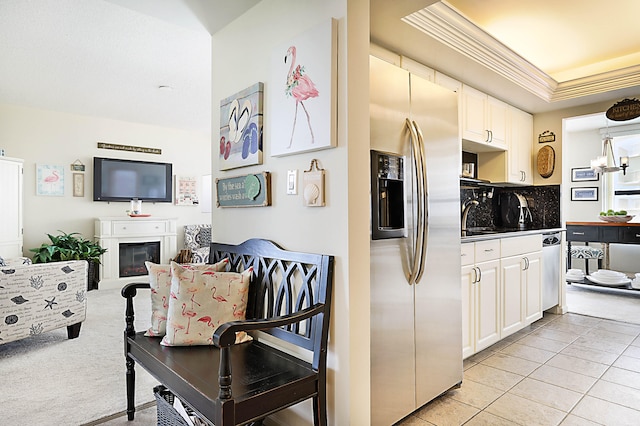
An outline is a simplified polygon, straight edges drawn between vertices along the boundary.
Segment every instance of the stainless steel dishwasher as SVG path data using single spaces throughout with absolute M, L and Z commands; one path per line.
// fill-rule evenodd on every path
M 561 232 L 543 233 L 543 243 L 542 254 L 543 258 L 542 289 L 542 309 L 546 310 L 558 304 L 559 300 L 560 271 L 561 257 Z

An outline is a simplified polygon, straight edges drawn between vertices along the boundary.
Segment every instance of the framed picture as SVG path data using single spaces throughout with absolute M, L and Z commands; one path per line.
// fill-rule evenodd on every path
M 571 182 L 590 181 L 599 181 L 599 173 L 593 169 L 589 167 L 584 167 L 580 168 L 571 168 Z
M 271 57 L 269 103 L 270 155 L 276 157 L 329 148 L 336 146 L 337 108 L 337 20 L 332 18 L 277 46 L 272 50 Z
M 84 174 L 82 173 L 73 173 L 72 178 L 73 176 L 73 196 L 76 197 L 84 197 Z
M 64 196 L 64 167 L 60 165 L 42 165 L 38 164 L 36 167 L 36 195 L 41 196 Z
M 175 204 L 184 206 L 187 205 L 189 206 L 196 205 L 199 203 L 197 192 L 197 181 L 195 177 L 183 176 L 175 175 Z
M 241 91 L 220 101 L 220 148 L 219 157 L 220 170 L 227 170 L 246 166 L 262 164 L 263 142 L 263 101 L 264 85 L 261 81 Z
M 576 187 L 571 189 L 571 201 L 598 201 L 598 187 Z

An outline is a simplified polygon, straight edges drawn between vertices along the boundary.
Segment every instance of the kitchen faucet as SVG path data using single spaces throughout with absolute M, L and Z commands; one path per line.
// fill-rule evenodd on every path
M 462 208 L 461 230 L 466 232 L 467 228 L 467 222 L 468 214 L 472 207 L 478 205 L 479 203 L 477 200 L 473 199 L 468 199 L 463 202 L 462 207 Z

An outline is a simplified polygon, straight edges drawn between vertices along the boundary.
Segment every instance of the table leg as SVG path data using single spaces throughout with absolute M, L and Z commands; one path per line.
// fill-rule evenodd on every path
M 609 244 L 610 243 L 602 243 L 602 245 L 604 256 L 604 262 L 603 260 L 604 265 L 604 269 L 610 269 Z

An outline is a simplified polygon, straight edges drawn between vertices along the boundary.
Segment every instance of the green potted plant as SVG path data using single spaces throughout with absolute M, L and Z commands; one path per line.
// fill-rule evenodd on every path
M 50 243 L 44 243 L 39 247 L 30 249 L 30 251 L 35 253 L 33 259 L 33 263 L 43 263 L 73 260 L 87 260 L 89 265 L 89 290 L 96 289 L 99 280 L 98 273 L 98 265 L 100 262 L 100 256 L 107 251 L 98 244 L 83 237 L 78 233 L 66 233 L 59 231 L 61 234 L 55 236 L 47 233 Z

